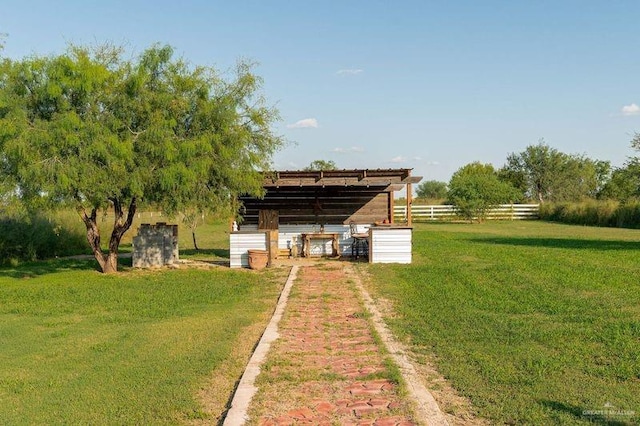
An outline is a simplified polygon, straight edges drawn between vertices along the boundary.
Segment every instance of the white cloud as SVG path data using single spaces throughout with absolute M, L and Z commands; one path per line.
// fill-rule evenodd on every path
M 365 151 L 364 148 L 354 146 L 349 148 L 335 147 L 337 148 L 332 149 L 332 152 L 339 153 L 360 153 Z
M 401 163 L 406 161 L 406 158 L 402 156 L 396 156 L 389 161 L 392 163 Z
M 441 164 L 437 161 L 430 161 L 426 164 L 429 165 L 431 165 L 436 166 Z
M 307 118 L 298 121 L 292 124 L 289 124 L 285 127 L 293 129 L 302 128 L 318 128 L 318 124 L 317 119 L 313 118 Z
M 341 69 L 336 72 L 337 75 L 356 75 L 361 73 L 364 71 L 361 69 Z
M 622 114 L 626 116 L 640 115 L 640 106 L 634 103 L 631 103 L 633 104 L 623 106 L 621 110 Z

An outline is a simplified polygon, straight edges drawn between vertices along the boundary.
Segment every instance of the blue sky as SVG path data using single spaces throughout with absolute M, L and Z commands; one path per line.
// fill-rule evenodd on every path
M 283 119 L 274 129 L 291 143 L 274 157 L 274 168 L 290 170 L 303 167 L 316 159 L 333 160 L 341 168 L 414 168 L 414 175 L 446 182 L 458 168 L 474 160 L 502 166 L 508 153 L 520 151 L 542 138 L 551 146 L 567 153 L 582 154 L 620 166 L 632 154 L 630 139 L 640 128 L 640 40 L 638 33 L 639 1 L 329 1 L 57 1 L 3 0 L 0 10 L 0 33 L 7 33 L 3 55 L 13 58 L 63 52 L 67 43 L 92 44 L 108 41 L 124 45 L 135 55 L 156 42 L 172 45 L 178 54 L 194 64 L 213 66 L 226 73 L 240 57 L 257 61 L 256 73 L 265 78 L 264 91 L 269 103 L 277 106 Z

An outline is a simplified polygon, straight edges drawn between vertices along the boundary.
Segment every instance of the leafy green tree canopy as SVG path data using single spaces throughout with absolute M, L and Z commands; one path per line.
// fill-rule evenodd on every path
M 629 162 L 623 167 L 616 169 L 611 173 L 611 177 L 604 186 L 598 195 L 598 198 L 614 200 L 625 202 L 629 200 L 640 196 L 640 164 L 632 162 Z
M 430 199 L 444 199 L 447 195 L 447 184 L 448 183 L 434 180 L 428 180 L 430 181 L 425 181 L 419 184 L 416 189 L 416 193 L 419 198 Z
M 303 169 L 306 171 L 315 171 L 334 170 L 338 169 L 336 163 L 332 160 L 314 160 L 308 166 Z
M 640 198 L 640 157 L 636 156 L 629 158 L 625 165 L 612 171 L 610 180 L 606 182 L 602 190 L 599 195 L 599 198 L 610 199 L 615 199 L 624 202 L 634 198 Z M 631 143 L 633 149 L 640 152 L 640 133 L 635 133 Z
M 540 202 L 551 201 L 578 201 L 585 198 L 596 197 L 608 179 L 610 172 L 610 163 L 603 161 L 595 161 L 580 155 L 569 155 L 549 146 L 542 140 L 538 144 L 528 146 L 523 152 L 508 154 L 506 165 L 498 172 L 501 179 L 507 181 L 524 193 L 526 197 Z
M 492 165 L 475 162 L 464 166 L 454 173 L 449 183 L 448 202 L 456 206 L 461 215 L 470 220 L 476 219 L 481 221 L 485 216 L 487 211 L 497 205 L 517 201 L 520 194 L 511 184 L 500 180 L 497 173 Z
M 233 210 L 235 195 L 241 193 L 259 195 L 263 192 L 261 171 L 269 170 L 271 156 L 283 143 L 282 138 L 272 133 L 271 125 L 278 117 L 277 111 L 266 105 L 261 93 L 261 79 L 253 73 L 251 63 L 239 62 L 233 78 L 226 80 L 213 68 L 189 65 L 181 59 L 174 58 L 172 47 L 155 45 L 135 59 L 125 59 L 122 49 L 106 46 L 91 48 L 72 46 L 63 55 L 47 57 L 32 56 L 18 61 L 4 60 L 0 75 L 0 141 L 2 173 L 13 181 L 19 194 L 36 207 L 74 205 L 86 227 L 88 240 L 102 271 L 116 272 L 118 248 L 123 234 L 131 227 L 136 210 L 141 203 L 158 207 L 170 215 L 186 211 Z M 106 255 L 102 253 L 97 223 L 98 211 L 112 207 L 115 217 Z

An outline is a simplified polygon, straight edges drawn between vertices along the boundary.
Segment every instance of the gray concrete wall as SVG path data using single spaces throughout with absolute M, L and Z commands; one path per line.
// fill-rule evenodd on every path
M 179 260 L 178 237 L 178 225 L 168 225 L 165 223 L 158 223 L 154 225 L 150 224 L 142 224 L 138 229 L 138 235 L 133 238 L 133 267 L 140 268 L 160 267 L 174 264 Z

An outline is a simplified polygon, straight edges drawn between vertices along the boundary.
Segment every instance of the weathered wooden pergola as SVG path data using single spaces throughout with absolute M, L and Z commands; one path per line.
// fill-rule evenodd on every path
M 297 225 L 310 224 L 343 224 L 358 223 L 362 224 L 393 223 L 394 192 L 401 190 L 406 188 L 406 201 L 408 208 L 412 201 L 412 184 L 419 182 L 421 177 L 411 176 L 411 169 L 355 169 L 349 170 L 306 171 L 280 171 L 265 174 L 264 187 L 266 192 L 264 198 L 241 197 L 243 223 L 258 225 L 258 229 L 277 229 L 274 224 L 293 224 Z M 407 220 L 410 226 L 411 219 L 409 214 Z

